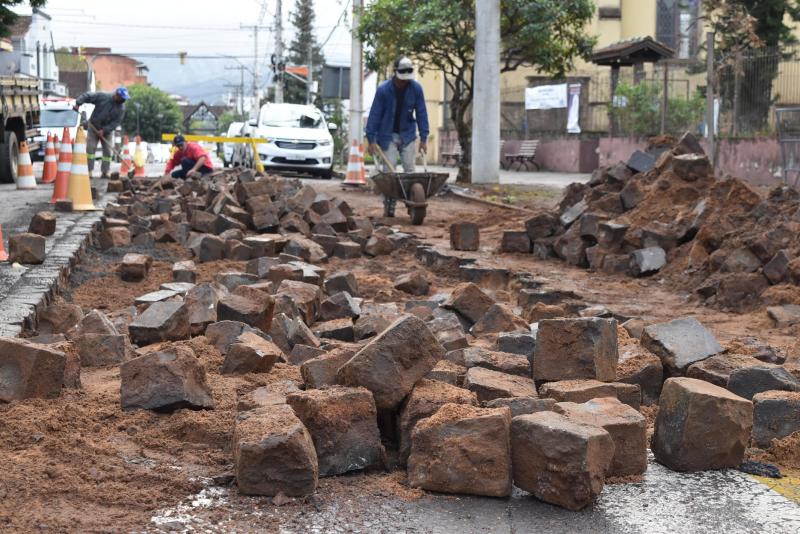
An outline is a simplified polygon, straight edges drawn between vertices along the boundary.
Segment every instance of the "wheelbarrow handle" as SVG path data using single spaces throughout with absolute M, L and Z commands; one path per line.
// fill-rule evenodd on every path
M 376 143 L 375 146 L 377 150 L 378 153 L 383 161 L 386 165 L 390 172 L 395 173 L 396 171 L 394 165 L 390 162 L 385 154 L 379 144 Z

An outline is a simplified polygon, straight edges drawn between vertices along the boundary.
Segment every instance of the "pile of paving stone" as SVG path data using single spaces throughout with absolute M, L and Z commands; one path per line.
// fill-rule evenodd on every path
M 663 146 L 649 148 L 647 152 L 638 152 L 628 162 L 596 170 L 587 184 L 571 183 L 555 211 L 538 215 L 527 221 L 525 231 L 505 231 L 500 248 L 505 252 L 531 252 L 539 258 L 558 258 L 571 264 L 599 271 L 637 276 L 653 275 L 668 266 L 677 282 L 690 285 L 703 300 L 722 308 L 744 311 L 761 303 L 760 295 L 771 285 L 800 283 L 800 194 L 792 188 L 778 186 L 764 199 L 741 180 L 730 178 L 718 180 L 701 146 L 691 134 L 687 134 L 667 149 Z
M 246 171 L 219 173 L 198 181 L 139 180 L 110 207 L 97 245 L 108 248 L 157 242 L 179 242 L 193 251 L 194 260 L 174 263 L 172 281 L 136 300 L 136 306 L 111 317 L 70 304 L 53 305 L 41 314 L 37 338 L 0 340 L 0 402 L 36 397 L 57 397 L 64 387 L 79 388 L 81 367 L 119 365 L 121 409 L 162 411 L 216 409 L 206 370 L 188 344 L 150 345 L 202 336 L 224 356 L 219 374 L 271 373 L 277 363 L 299 366 L 302 384 L 284 380 L 240 394 L 231 448 L 238 490 L 245 494 L 295 497 L 315 493 L 321 477 L 368 469 L 406 468 L 411 486 L 439 492 L 507 497 L 515 485 L 542 500 L 576 511 L 590 504 L 602 491 L 606 478 L 642 475 L 647 470 L 647 423 L 639 409 L 642 404 L 661 403 L 651 447 L 658 462 L 681 472 L 739 466 L 751 437 L 761 446 L 800 430 L 800 382 L 781 365 L 782 357 L 765 346 L 753 360 L 725 353 L 712 334 L 692 317 L 653 326 L 629 319 L 622 329 L 608 311 L 578 304 L 579 296 L 530 286 L 519 290 L 518 307 L 500 303 L 475 283 L 463 282 L 446 295 L 429 296 L 429 282 L 419 269 L 397 279 L 394 287 L 410 296 L 404 303 L 376 303 L 360 296 L 356 278 L 348 271 L 329 272 L 324 266 L 329 255 L 350 258 L 389 252 L 412 239 L 357 217 L 342 200 L 327 197 L 295 181 L 256 176 Z M 246 272 L 219 272 L 211 283 L 197 283 L 196 263 L 230 257 L 247 260 Z M 118 275 L 129 281 L 148 277 L 151 261 L 148 255 L 126 254 Z M 422 262 L 436 265 L 452 259 L 421 244 L 415 253 Z M 497 272 L 470 271 L 472 277 L 490 280 Z M 621 331 L 635 340 L 620 344 Z

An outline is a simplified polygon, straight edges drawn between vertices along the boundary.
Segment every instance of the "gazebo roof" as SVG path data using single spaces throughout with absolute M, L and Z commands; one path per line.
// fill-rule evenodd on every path
M 631 66 L 639 63 L 650 62 L 656 62 L 662 59 L 674 57 L 674 52 L 671 48 L 649 36 L 645 36 L 618 42 L 594 51 L 591 57 L 592 63 L 604 66 Z

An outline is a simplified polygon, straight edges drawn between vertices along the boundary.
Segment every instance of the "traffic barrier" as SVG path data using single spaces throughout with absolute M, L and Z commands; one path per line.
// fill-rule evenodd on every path
M 132 162 L 129 149 L 129 138 L 126 134 L 123 137 L 123 148 L 121 165 L 119 173 L 121 177 L 127 176 L 130 171 L 132 167 Z
M 343 185 L 356 186 L 361 186 L 366 185 L 364 164 L 359 145 L 355 139 L 352 142 L 348 159 L 348 163 L 346 175 Z
M 57 166 L 57 171 L 53 194 L 49 203 L 53 204 L 58 200 L 66 199 L 69 179 L 71 171 L 72 155 L 72 145 L 70 137 L 69 128 L 65 127 L 59 149 L 59 156 Z
M 75 142 L 73 146 L 72 163 L 68 184 L 66 197 L 73 202 L 72 207 L 73 211 L 90 211 L 96 209 L 93 203 L 91 189 L 91 185 L 87 163 L 86 144 L 86 134 L 82 127 L 78 127 Z
M 143 149 L 141 145 L 141 139 L 138 135 L 135 137 L 136 145 L 133 159 L 134 171 L 134 177 L 145 177 L 146 175 L 145 170 L 146 156 Z
M 33 168 L 27 143 L 26 141 L 22 141 L 19 145 L 18 172 L 17 173 L 17 190 L 29 190 L 36 189 L 37 185 L 33 170 Z
M 57 158 L 52 134 L 48 133 L 45 149 L 44 164 L 42 178 L 42 184 L 48 184 L 53 182 L 56 180 L 57 172 Z

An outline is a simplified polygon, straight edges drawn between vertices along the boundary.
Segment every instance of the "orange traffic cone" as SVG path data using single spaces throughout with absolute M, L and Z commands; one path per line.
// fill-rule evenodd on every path
M 59 200 L 66 199 L 72 159 L 72 147 L 70 138 L 69 129 L 65 127 L 60 145 L 55 184 L 53 194 L 50 203 L 52 204 Z
M 2 233 L 2 228 L 0 225 L 0 261 L 7 261 L 9 257 L 9 256 L 5 249 Z
M 348 159 L 346 178 L 342 185 L 355 186 L 359 186 L 366 185 L 365 175 L 363 162 L 363 158 L 360 153 L 359 147 L 355 138 L 352 142 Z
M 87 163 L 86 144 L 86 135 L 82 127 L 78 127 L 76 138 L 73 148 L 72 165 L 67 188 L 67 198 L 73 201 L 72 209 L 75 211 L 90 211 L 96 209 L 93 203 L 91 189 L 91 185 Z
M 359 153 L 360 175 L 360 179 L 362 184 L 366 184 L 366 169 L 364 161 L 364 144 L 360 142 L 359 147 Z
M 145 177 L 145 167 L 146 157 L 143 150 L 141 146 L 141 138 L 137 135 L 135 138 L 136 145 L 133 159 L 134 171 L 134 177 Z
M 35 179 L 27 142 L 23 141 L 19 144 L 19 153 L 17 179 L 17 190 L 28 190 L 37 188 L 37 184 Z
M 123 147 L 121 167 L 119 172 L 120 176 L 127 176 L 132 166 L 132 163 L 129 148 L 129 138 L 126 134 L 123 137 Z
M 52 135 L 48 133 L 45 151 L 43 172 L 42 179 L 42 184 L 48 184 L 55 181 L 57 173 L 57 159 Z

